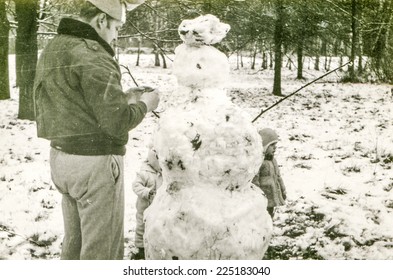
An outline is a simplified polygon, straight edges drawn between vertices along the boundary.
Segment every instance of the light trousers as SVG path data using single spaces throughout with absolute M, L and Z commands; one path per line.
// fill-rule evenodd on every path
M 80 259 L 91 260 L 100 260 L 123 259 L 124 251 L 124 169 L 123 156 L 114 155 L 92 156 L 71 155 L 52 148 L 50 154 L 51 177 L 56 187 L 62 195 L 62 207 L 64 223 L 64 237 L 62 245 L 61 259 L 74 260 Z
M 135 246 L 138 248 L 144 248 L 144 235 L 145 229 L 144 216 L 144 212 L 149 205 L 149 201 L 146 199 L 139 197 L 137 198 L 136 207 L 137 210 L 136 215 L 136 219 L 135 240 Z

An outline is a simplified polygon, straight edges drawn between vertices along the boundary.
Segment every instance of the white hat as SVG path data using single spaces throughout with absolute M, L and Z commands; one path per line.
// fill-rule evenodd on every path
M 125 4 L 126 2 L 127 10 L 129 11 L 134 9 L 145 2 L 145 0 L 124 0 Z
M 95 6 L 103 12 L 107 14 L 113 18 L 120 21 L 124 23 L 126 19 L 126 9 L 131 10 L 135 8 L 141 4 L 146 0 L 86 0 Z

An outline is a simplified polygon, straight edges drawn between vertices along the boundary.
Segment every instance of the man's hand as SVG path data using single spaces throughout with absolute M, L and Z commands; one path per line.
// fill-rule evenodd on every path
M 145 91 L 140 98 L 139 102 L 140 101 L 141 101 L 145 103 L 147 107 L 147 111 L 150 112 L 154 110 L 158 107 L 159 101 L 160 99 L 158 94 L 158 90 L 154 89 L 150 90 L 152 91 Z
M 146 86 L 141 86 L 143 87 L 136 87 L 128 89 L 125 93 L 126 93 L 128 101 L 128 104 L 132 104 L 137 102 L 141 100 L 140 99 L 143 93 L 151 91 L 154 91 L 154 89 L 150 87 Z

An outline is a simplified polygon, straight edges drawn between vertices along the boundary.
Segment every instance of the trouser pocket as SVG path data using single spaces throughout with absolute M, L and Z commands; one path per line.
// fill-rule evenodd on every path
M 120 162 L 122 159 L 121 157 L 113 155 L 111 155 L 110 158 L 110 163 L 111 176 L 114 182 L 116 183 L 118 180 L 120 176 L 121 172 L 121 166 Z
M 52 148 L 50 154 L 51 177 L 54 184 L 60 193 L 69 195 L 76 200 L 80 200 L 88 191 L 89 187 L 88 187 L 92 177 L 92 170 L 94 170 L 97 164 L 98 157 L 74 155 L 65 153 L 56 149 Z

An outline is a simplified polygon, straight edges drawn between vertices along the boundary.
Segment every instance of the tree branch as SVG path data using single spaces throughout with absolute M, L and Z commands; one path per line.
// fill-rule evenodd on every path
M 289 98 L 297 93 L 301 90 L 307 87 L 317 81 L 323 78 L 340 69 L 353 62 L 351 61 L 348 62 L 328 72 L 317 78 L 306 84 L 294 92 L 286 96 L 264 110 L 262 109 L 260 113 L 252 120 L 252 123 L 254 123 L 260 116 L 276 106 L 285 100 Z

